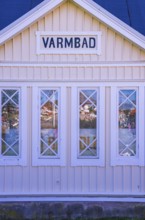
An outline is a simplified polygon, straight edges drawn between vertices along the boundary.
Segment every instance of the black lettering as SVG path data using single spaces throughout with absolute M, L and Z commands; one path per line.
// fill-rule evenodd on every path
M 45 49 L 47 47 L 49 39 L 49 37 L 46 38 L 46 40 L 43 36 L 42 38 Z
M 65 48 L 71 47 L 72 49 L 73 45 L 73 38 L 67 39 L 69 38 L 65 38 Z
M 87 39 L 85 38 L 83 39 L 82 48 L 86 47 L 84 48 L 88 48 L 88 46 Z
M 53 47 L 51 48 L 55 48 L 55 43 L 53 38 L 50 39 L 49 48 Z
M 74 38 L 75 42 L 75 48 L 80 48 L 80 38 L 76 37 Z
M 63 38 L 59 37 L 61 38 L 57 38 L 57 48 L 63 48 Z
M 96 39 L 92 37 L 93 38 L 89 38 L 89 48 L 95 48 L 96 46 Z

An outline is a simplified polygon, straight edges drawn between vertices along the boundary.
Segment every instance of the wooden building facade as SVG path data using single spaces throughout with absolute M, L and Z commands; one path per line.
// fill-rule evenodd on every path
M 0 125 L 0 196 L 11 198 L 47 198 L 51 197 L 66 198 L 100 198 L 128 198 L 128 202 L 132 197 L 141 198 L 145 193 L 145 121 L 145 37 L 131 28 L 90 0 L 47 0 L 19 19 L 1 32 L 0 39 L 0 112 L 1 116 Z

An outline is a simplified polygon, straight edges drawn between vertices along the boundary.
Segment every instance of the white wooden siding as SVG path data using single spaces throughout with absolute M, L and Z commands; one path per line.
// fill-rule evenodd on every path
M 82 9 L 69 2 L 63 4 L 57 8 L 53 11 L 47 14 L 42 18 L 38 21 L 10 40 L 0 47 L 0 61 L 26 61 L 30 62 L 34 61 L 39 62 L 59 62 L 63 61 L 67 62 L 80 61 L 86 62 L 97 61 L 129 61 L 145 60 L 145 52 L 135 45 L 134 45 L 122 36 L 113 30 L 106 26 L 89 14 Z M 102 53 L 100 56 L 96 55 L 36 55 L 36 31 L 73 31 L 77 32 L 84 31 L 102 31 Z
M 110 99 L 111 91 L 109 82 L 136 82 L 140 83 L 145 80 L 145 67 L 121 66 L 115 67 L 103 66 L 97 67 L 93 66 L 87 67 L 72 66 L 58 67 L 36 66 L 0 66 L 0 87 L 4 82 L 8 83 L 24 83 L 27 87 L 27 140 L 27 154 L 28 162 L 26 167 L 12 167 L 8 166 L 0 167 L 0 195 L 13 194 L 15 195 L 20 194 L 42 194 L 46 195 L 57 194 L 88 194 L 92 195 L 109 194 L 131 194 L 145 194 L 145 167 L 131 166 L 122 166 L 112 167 L 110 153 L 110 127 L 111 123 L 110 118 L 111 110 Z M 12 39 L 0 47 L 0 61 L 23 63 L 28 62 L 59 63 L 64 62 L 68 63 L 75 62 L 89 63 L 94 62 L 118 61 L 120 63 L 126 61 L 140 61 L 145 59 L 145 52 L 100 22 L 80 8 L 75 6 L 71 2 L 67 2 L 48 14 Z M 41 87 L 45 83 L 49 86 L 53 82 L 63 82 L 67 87 L 67 132 L 66 136 L 67 146 L 67 161 L 65 167 L 32 167 L 32 115 L 34 110 L 32 108 L 32 86 L 40 82 Z M 75 83 L 79 81 L 83 82 L 86 87 L 88 81 L 96 83 L 96 87 L 100 83 L 106 83 L 105 90 L 106 95 L 105 100 L 105 167 L 72 167 L 70 162 L 71 154 L 71 82 Z M 35 32 L 40 30 L 51 31 L 102 31 L 102 56 L 94 55 L 36 55 L 36 49 Z

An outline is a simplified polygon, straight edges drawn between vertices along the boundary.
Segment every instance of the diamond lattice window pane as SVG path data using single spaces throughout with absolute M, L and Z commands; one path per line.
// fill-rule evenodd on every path
M 2 117 L 2 137 L 2 145 L 1 154 L 3 154 L 3 156 L 19 156 L 19 92 L 16 90 L 2 90 L 2 102 L 3 104 L 1 109 Z
M 79 146 L 79 157 L 86 157 L 93 156 L 97 157 L 97 114 L 97 92 L 94 90 L 82 90 L 80 91 L 79 102 L 80 103 L 79 110 L 79 135 L 80 139 Z
M 119 155 L 122 156 L 135 156 L 136 154 L 136 91 L 134 90 L 121 90 L 119 93 L 119 106 L 118 111 L 119 109 L 118 120 L 118 129 L 119 146 Z
M 42 156 L 57 156 L 58 152 L 58 91 L 56 90 L 42 90 L 41 93 L 41 109 L 40 107 L 41 115 L 41 121 L 40 119 L 41 127 L 41 149 L 40 151 Z

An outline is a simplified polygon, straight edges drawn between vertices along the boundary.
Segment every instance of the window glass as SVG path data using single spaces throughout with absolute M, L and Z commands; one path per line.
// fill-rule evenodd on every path
M 81 90 L 79 93 L 79 151 L 78 156 L 79 158 L 92 157 L 97 157 L 98 155 L 97 136 L 97 91 L 95 90 Z
M 136 90 L 120 90 L 119 93 L 119 101 L 118 112 L 119 110 L 118 119 L 119 138 L 119 147 L 118 151 L 119 155 L 124 157 L 129 156 L 136 156 L 137 152 L 136 151 Z
M 5 157 L 6 156 L 19 156 L 20 152 L 19 151 L 19 92 L 18 90 L 14 90 L 6 89 L 1 91 L 1 116 L 2 120 L 1 133 L 1 155 Z
M 43 157 L 58 157 L 59 152 L 58 151 L 58 91 L 56 90 L 41 90 L 41 105 L 40 110 L 41 114 L 40 125 L 41 130 L 40 149 L 40 156 Z

